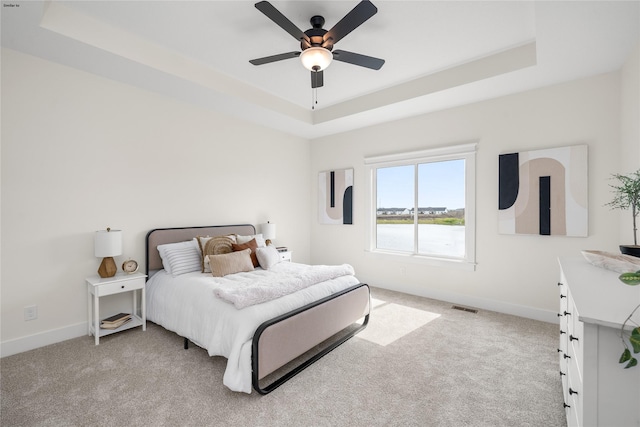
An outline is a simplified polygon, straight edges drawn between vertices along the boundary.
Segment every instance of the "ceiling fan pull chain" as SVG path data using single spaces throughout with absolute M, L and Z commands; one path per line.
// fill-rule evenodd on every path
M 317 71 L 313 73 L 312 72 L 312 76 L 315 81 L 313 85 L 312 86 L 312 109 L 313 111 L 318 102 L 317 99 L 317 91 L 318 75 Z

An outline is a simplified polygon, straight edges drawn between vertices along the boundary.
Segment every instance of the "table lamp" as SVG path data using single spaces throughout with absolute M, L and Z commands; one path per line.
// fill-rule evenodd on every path
M 116 274 L 117 268 L 113 258 L 115 256 L 122 255 L 122 234 L 121 230 L 112 230 L 108 228 L 104 230 L 97 231 L 95 235 L 95 257 L 103 257 L 103 259 L 98 270 L 98 274 L 103 278 L 112 277 Z
M 268 246 L 272 243 L 271 241 L 276 238 L 276 225 L 268 221 L 267 223 L 263 224 L 261 224 L 261 231 L 263 236 L 265 240 L 266 245 Z

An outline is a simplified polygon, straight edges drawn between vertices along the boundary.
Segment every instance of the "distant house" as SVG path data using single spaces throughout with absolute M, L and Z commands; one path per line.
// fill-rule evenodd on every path
M 377 211 L 377 216 L 386 215 L 406 215 L 410 214 L 410 213 L 409 209 L 405 208 L 378 208 Z
M 447 213 L 448 211 L 446 207 L 418 207 L 418 214 L 439 215 L 441 215 Z M 414 208 L 413 207 L 410 211 L 410 215 L 414 213 Z

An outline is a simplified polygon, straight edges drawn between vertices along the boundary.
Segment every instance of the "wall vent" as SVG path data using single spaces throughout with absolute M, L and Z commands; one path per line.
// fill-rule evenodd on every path
M 471 308 L 455 305 L 451 307 L 453 308 L 452 309 L 473 313 L 477 313 L 479 311 L 476 309 Z

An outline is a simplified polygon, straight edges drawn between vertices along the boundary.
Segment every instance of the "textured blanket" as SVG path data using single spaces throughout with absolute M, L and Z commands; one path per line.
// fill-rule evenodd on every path
M 284 270 L 272 271 L 256 270 L 256 274 L 235 274 L 226 276 L 222 278 L 217 278 L 213 293 L 218 297 L 233 304 L 236 308 L 240 309 L 257 304 L 263 303 L 295 292 L 321 282 L 344 276 L 355 274 L 352 266 L 347 264 L 333 266 L 320 265 L 308 266 L 303 269 L 298 268 L 291 271 Z

